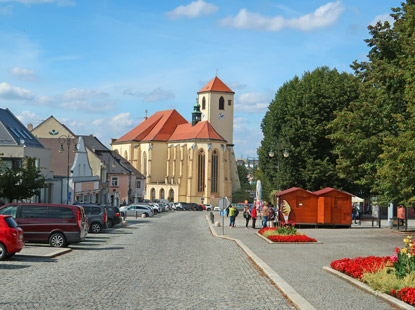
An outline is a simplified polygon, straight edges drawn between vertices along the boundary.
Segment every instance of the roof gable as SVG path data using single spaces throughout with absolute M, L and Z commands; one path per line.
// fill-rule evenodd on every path
M 296 187 L 293 187 L 286 190 L 282 191 L 281 191 L 277 193 L 276 192 L 276 196 L 281 196 L 292 192 L 299 191 L 306 192 L 308 194 L 312 194 L 312 195 L 316 194 L 309 191 Z
M 179 125 L 171 136 L 169 140 L 170 141 L 196 140 L 215 140 L 227 142 L 224 138 L 218 134 L 211 124 L 207 121 L 202 121 L 204 122 L 199 122 L 194 126 L 190 123 Z
M 71 131 L 71 130 L 52 116 L 50 116 L 50 117 L 41 123 L 37 126 L 31 131 L 36 137 L 41 138 L 58 138 L 63 135 L 73 137 L 77 136 Z
M 175 130 L 178 125 L 185 124 L 189 123 L 174 109 L 173 110 L 159 111 L 154 114 L 134 128 L 126 134 L 112 143 L 117 143 L 133 141 L 168 141 L 170 137 Z
M 314 192 L 315 195 L 320 196 L 326 194 L 330 192 L 334 192 L 332 191 L 339 193 L 351 196 L 354 196 L 346 192 L 338 190 L 333 188 L 328 187 L 326 188 L 325 188 L 321 190 Z
M 197 93 L 210 92 L 220 92 L 235 93 L 225 84 L 216 76 L 215 78 L 214 78 Z

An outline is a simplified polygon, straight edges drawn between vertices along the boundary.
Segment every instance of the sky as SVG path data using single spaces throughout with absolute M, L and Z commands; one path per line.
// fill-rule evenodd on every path
M 391 7 L 400 7 L 400 0 L 353 0 L 335 1 L 311 0 L 255 0 L 172 0 L 168 1 L 118 0 L 0 0 L 0 107 L 10 109 L 26 126 L 29 122 L 35 126 L 52 115 L 76 134 L 83 135 L 93 134 L 109 147 L 111 138 L 119 138 L 144 120 L 147 110 L 149 116 L 158 111 L 176 109 L 186 120 L 191 121 L 191 115 L 198 91 L 216 75 L 235 92 L 234 129 L 235 154 L 237 158 L 255 157 L 262 138 L 261 123 L 270 103 L 281 86 L 295 77 L 322 66 L 352 73 L 350 66 L 354 60 L 364 61 L 369 50 L 364 40 L 369 38 L 368 25 L 390 19 Z

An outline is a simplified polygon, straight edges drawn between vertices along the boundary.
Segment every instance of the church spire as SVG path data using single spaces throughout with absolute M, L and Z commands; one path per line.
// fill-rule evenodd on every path
M 192 113 L 192 126 L 195 126 L 201 119 L 201 114 L 202 114 L 200 110 L 200 106 L 198 102 L 198 99 L 196 99 L 196 104 L 194 105 L 194 109 Z

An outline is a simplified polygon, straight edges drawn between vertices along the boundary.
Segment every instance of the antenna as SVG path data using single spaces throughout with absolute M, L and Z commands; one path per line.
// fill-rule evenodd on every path
M 218 67 L 216 70 L 216 78 L 218 75 Z
M 146 108 L 145 113 L 145 121 L 148 117 L 147 116 L 148 110 Z

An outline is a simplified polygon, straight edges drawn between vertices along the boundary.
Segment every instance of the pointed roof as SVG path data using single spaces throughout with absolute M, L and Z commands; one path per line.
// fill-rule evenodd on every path
M 224 138 L 218 134 L 211 124 L 207 121 L 202 121 L 193 126 L 189 123 L 179 125 L 171 136 L 168 141 L 170 142 L 174 141 L 195 140 L 214 140 L 227 142 Z
M 276 193 L 275 195 L 279 197 L 286 194 L 297 191 L 307 192 L 306 193 L 314 195 L 316 193 L 313 193 L 309 191 L 296 187 L 293 187 L 286 190 L 282 191 Z
M 144 121 L 120 138 L 112 143 L 118 143 L 134 141 L 143 141 L 168 141 L 170 137 L 178 125 L 185 124 L 189 123 L 174 109 L 170 110 L 162 111 L 157 112 Z
M 219 92 L 234 93 L 229 87 L 216 76 L 206 85 L 197 93 L 200 94 L 198 93 L 208 92 Z
M 318 196 L 320 196 L 330 192 L 334 192 L 332 191 L 339 193 L 345 194 L 350 196 L 354 196 L 352 194 L 342 191 L 329 187 L 322 189 L 318 191 L 315 191 L 314 194 Z

